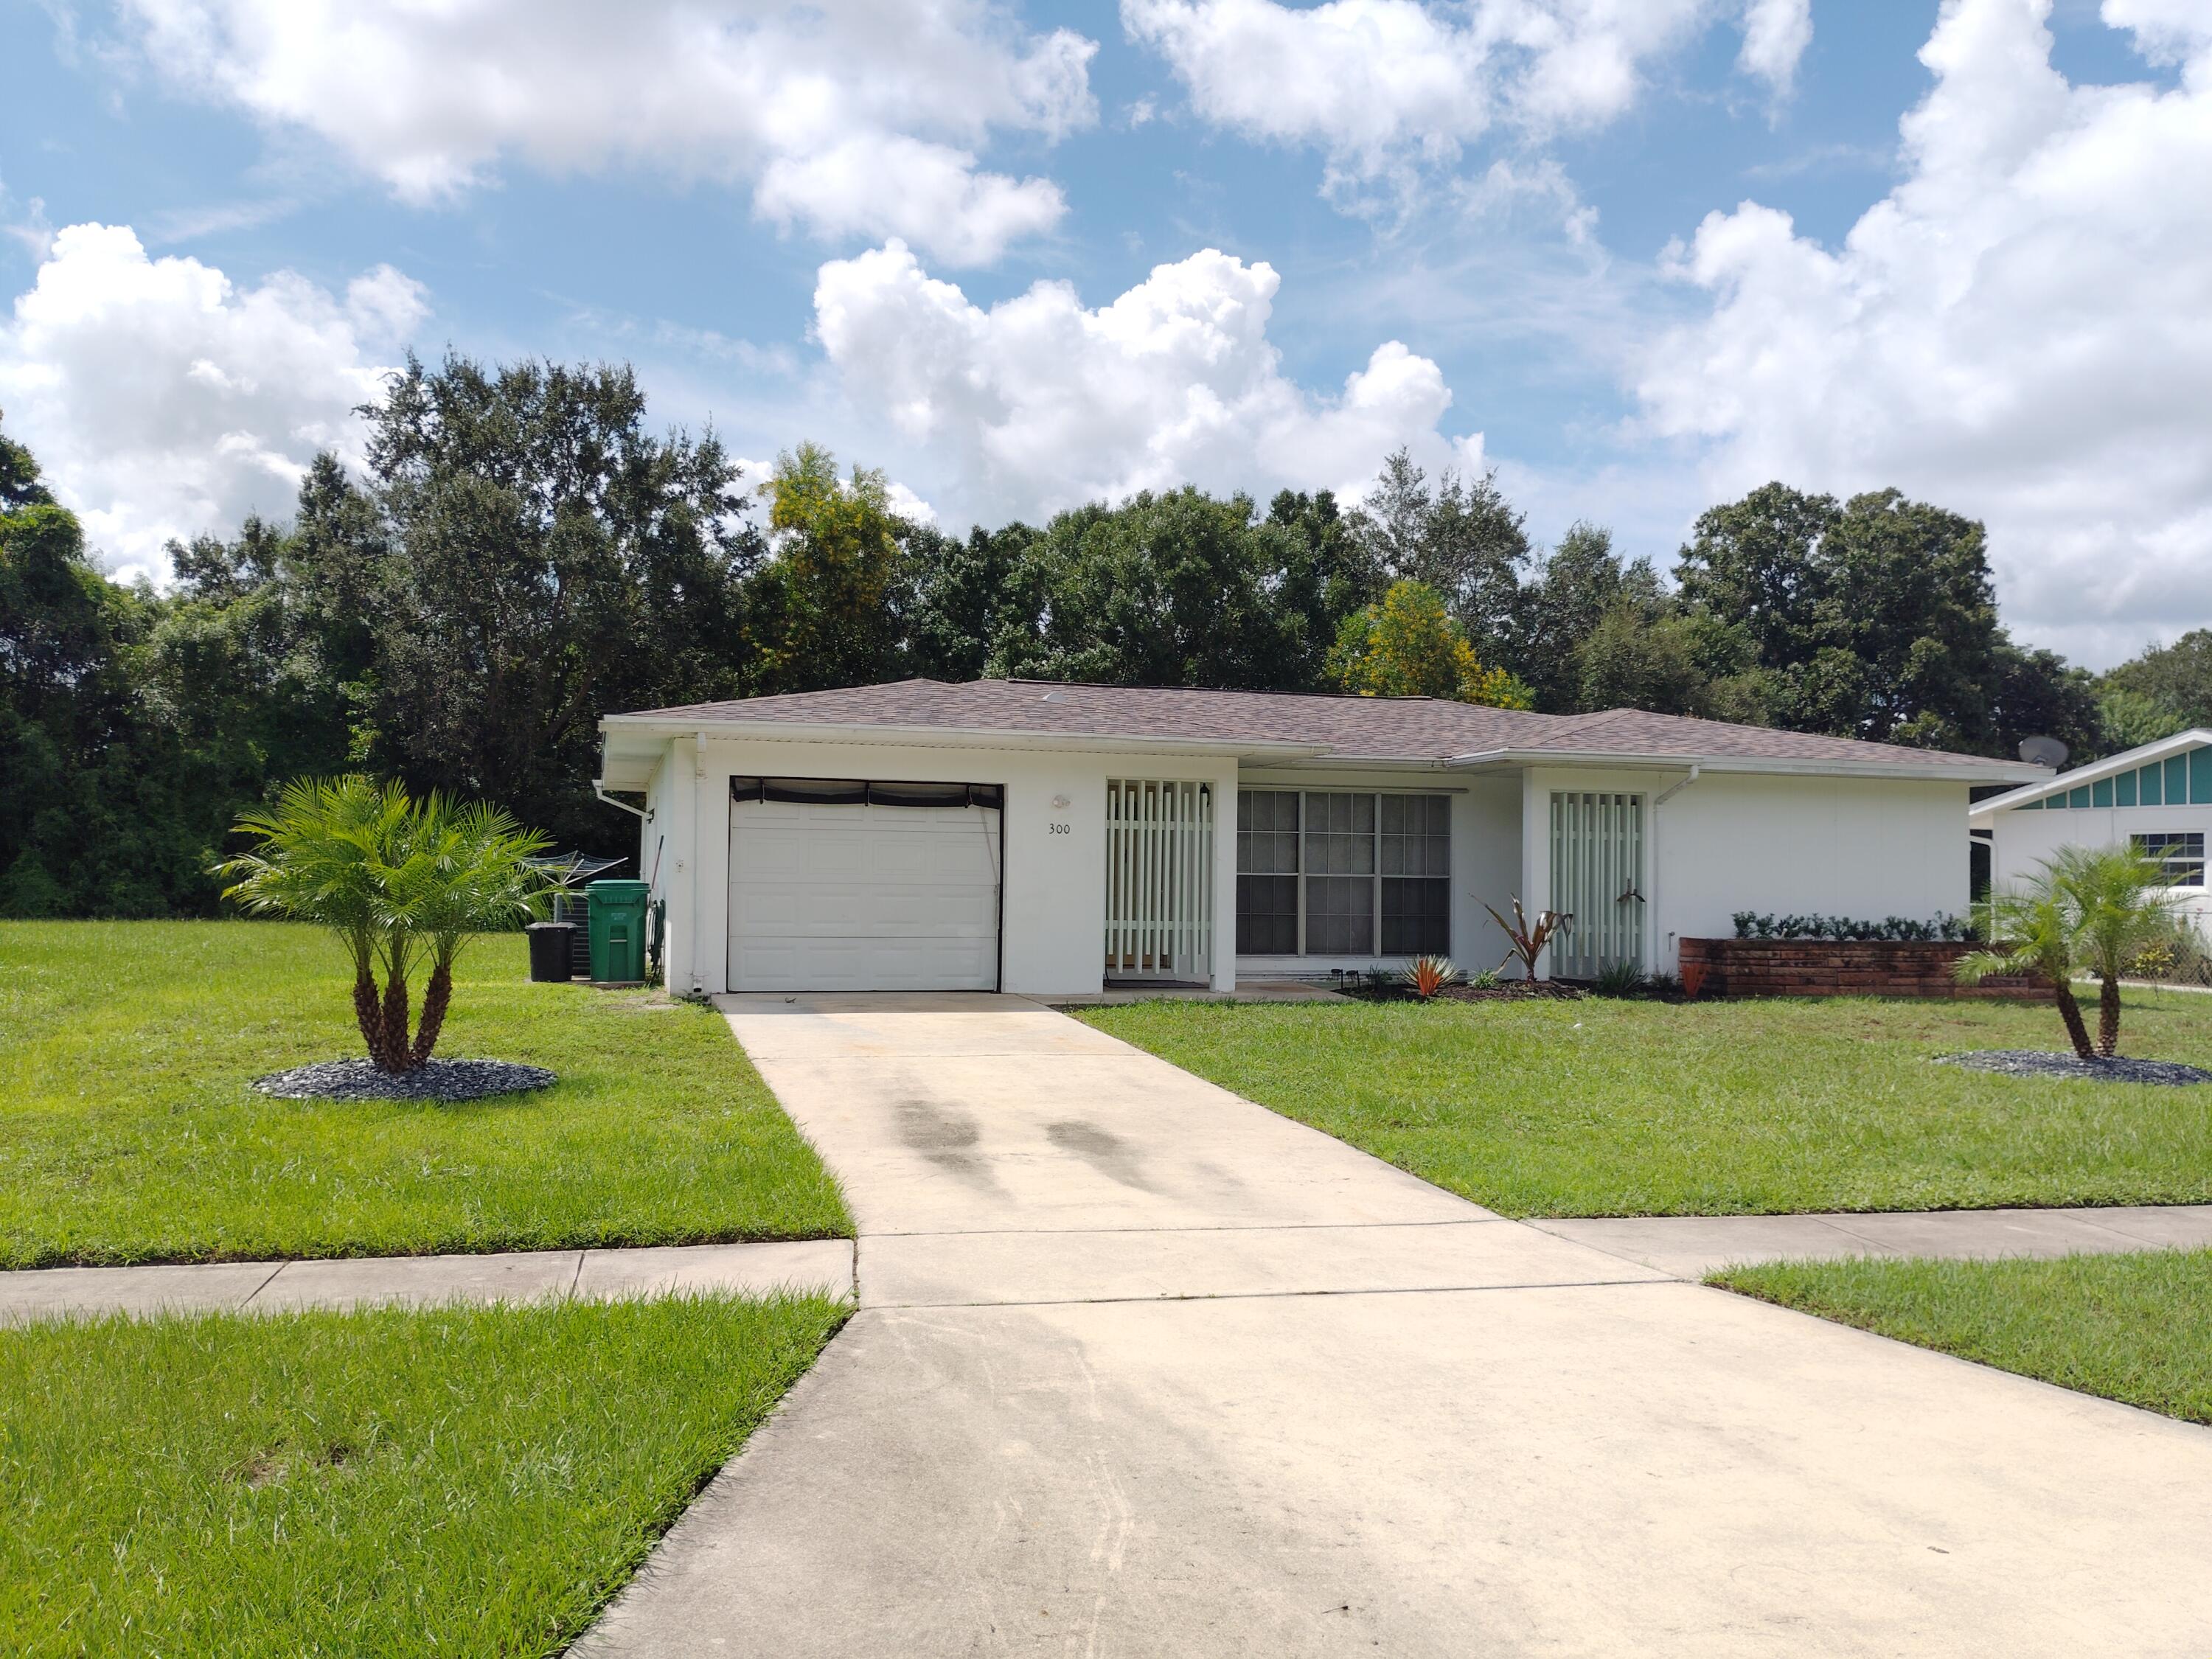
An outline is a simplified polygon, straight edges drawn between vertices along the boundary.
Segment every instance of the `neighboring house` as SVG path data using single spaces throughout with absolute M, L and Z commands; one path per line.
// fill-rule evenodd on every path
M 1992 884 L 2000 888 L 2020 882 L 2062 845 L 2097 848 L 2125 843 L 2163 862 L 2186 910 L 2201 932 L 2212 940 L 2212 898 L 2205 882 L 2207 836 L 2212 833 L 2212 729 L 2199 726 L 1977 803 L 1967 815 L 1971 831 L 1990 842 Z
M 1571 911 L 1576 923 L 1547 965 L 1561 976 L 1586 976 L 1616 961 L 1672 970 L 1679 937 L 1729 933 L 1737 910 L 1928 918 L 1968 904 L 1968 854 L 1958 827 L 1972 786 L 2048 777 L 2027 764 L 1620 710 L 1569 718 L 1437 701 L 992 681 L 910 682 L 612 715 L 604 720 L 604 789 L 645 793 L 640 869 L 667 905 L 667 982 L 677 990 L 988 989 L 1084 994 L 1114 981 L 1235 985 L 1240 978 L 1320 977 L 1435 951 L 1475 968 L 1499 963 L 1507 944 L 1483 906 Z

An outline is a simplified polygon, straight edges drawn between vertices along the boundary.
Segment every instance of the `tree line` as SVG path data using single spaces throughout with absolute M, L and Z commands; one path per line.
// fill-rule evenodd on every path
M 293 778 L 355 770 L 500 805 L 567 847 L 625 851 L 623 827 L 591 793 L 602 713 L 896 679 L 994 676 L 1257 690 L 1423 692 L 1565 714 L 1624 706 L 1995 755 L 2047 733 L 2087 757 L 2212 719 L 2212 632 L 2198 631 L 2098 678 L 2009 638 L 1998 621 L 1982 526 L 1889 490 L 1841 501 L 1771 483 L 1702 515 L 1669 573 L 1617 553 L 1605 528 L 1583 523 L 1540 549 L 1492 476 L 1428 477 L 1401 451 L 1361 502 L 1285 489 L 1265 505 L 1183 487 L 957 536 L 898 514 L 882 477 L 803 444 L 754 481 L 713 437 L 651 431 L 641 392 L 627 367 L 481 363 L 453 355 L 433 367 L 411 359 L 365 415 L 370 436 L 359 477 L 325 454 L 307 469 L 291 519 L 172 545 L 172 586 L 121 585 L 102 574 L 23 447 L 0 437 L 0 915 L 210 914 L 217 888 L 208 870 L 239 814 Z

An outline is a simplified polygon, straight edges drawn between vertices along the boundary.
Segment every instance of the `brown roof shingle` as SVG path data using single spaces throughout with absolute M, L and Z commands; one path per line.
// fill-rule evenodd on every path
M 1336 758 L 1437 762 L 1502 750 L 1640 758 L 1739 759 L 1843 765 L 1907 764 L 1938 775 L 2019 775 L 2021 768 L 1983 757 L 1622 709 L 1568 717 L 1496 708 L 1443 700 L 1098 685 L 1020 680 L 910 681 L 641 711 L 636 717 L 682 721 L 873 726 L 905 730 L 999 731 L 1043 736 L 1154 738 L 1314 745 Z

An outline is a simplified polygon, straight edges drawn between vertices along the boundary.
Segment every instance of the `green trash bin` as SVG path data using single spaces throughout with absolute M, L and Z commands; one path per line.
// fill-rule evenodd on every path
M 586 884 L 591 980 L 596 982 L 641 982 L 645 977 L 646 916 L 650 884 L 641 880 L 598 880 Z

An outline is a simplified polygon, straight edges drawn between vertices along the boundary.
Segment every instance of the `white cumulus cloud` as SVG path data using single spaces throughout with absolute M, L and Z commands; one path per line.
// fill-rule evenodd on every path
M 2047 0 L 1948 0 L 1922 56 L 1936 87 L 1902 122 L 1905 179 L 1832 249 L 1798 234 L 1787 215 L 1753 203 L 1707 216 L 1675 268 L 1713 298 L 1709 317 L 1666 335 L 1647 357 L 1638 387 L 1649 423 L 1661 434 L 1705 441 L 1708 484 L 1721 495 L 1776 477 L 1810 488 L 1845 491 L 1891 484 L 1987 520 L 2008 620 L 2024 632 L 2101 663 L 2212 617 L 2212 14 L 2193 0 L 2106 0 L 2106 21 L 2132 28 L 2146 52 L 2184 66 L 2179 84 L 2071 85 L 2051 66 Z
M 11 434 L 33 449 L 58 496 L 82 517 L 89 542 L 121 571 L 166 576 L 163 542 L 205 532 L 231 535 L 246 512 L 287 516 L 307 462 L 327 447 L 356 462 L 362 431 L 352 408 L 380 395 L 384 374 L 375 354 L 394 349 L 426 314 L 422 289 L 390 265 L 364 273 L 339 296 L 289 270 L 247 289 L 191 258 L 149 258 L 131 228 L 80 223 L 58 231 L 32 288 L 19 296 L 0 329 L 0 403 Z
M 978 153 L 1000 130 L 1054 138 L 1097 118 L 1087 73 L 1095 43 L 1067 29 L 1023 29 L 986 0 L 447 0 L 442 3 L 345 3 L 343 0 L 122 0 L 145 61 L 173 84 L 243 109 L 272 127 L 315 132 L 410 202 L 441 201 L 489 181 L 508 157 L 556 173 L 625 166 L 656 170 L 677 180 L 749 184 L 762 216 L 823 234 L 901 235 L 955 263 L 985 262 L 1013 240 L 1050 228 L 1066 210 L 1056 184 L 982 170 Z
M 1785 90 L 1811 34 L 1808 0 L 1336 0 L 1297 7 L 1270 0 L 1121 0 L 1121 18 L 1130 37 L 1163 54 L 1201 117 L 1257 140 L 1316 146 L 1328 155 L 1332 185 L 1340 187 L 1425 165 L 1455 162 L 1466 145 L 1501 126 L 1523 136 L 1601 126 L 1627 112 L 1642 88 L 1646 66 L 1723 20 L 1744 27 L 1743 68 Z
M 1784 94 L 1790 88 L 1797 65 L 1812 39 L 1811 0 L 1750 0 L 1745 14 L 1744 36 L 1738 59 L 1739 67 Z
M 951 283 L 929 276 L 905 245 L 896 242 L 820 268 L 815 298 L 817 337 L 855 403 L 884 410 L 902 436 L 949 466 L 962 507 L 984 520 L 1041 517 L 1079 502 L 1193 483 L 1219 491 L 1331 485 L 1357 494 L 1388 452 L 1404 443 L 1429 465 L 1480 465 L 1480 437 L 1452 442 L 1437 427 L 1452 398 L 1437 364 L 1393 340 L 1380 343 L 1334 396 L 1313 394 L 1286 378 L 1267 331 L 1279 278 L 1273 268 L 1210 249 L 1165 265 L 1107 305 L 1088 308 L 1069 283 L 1044 281 L 985 310 Z

